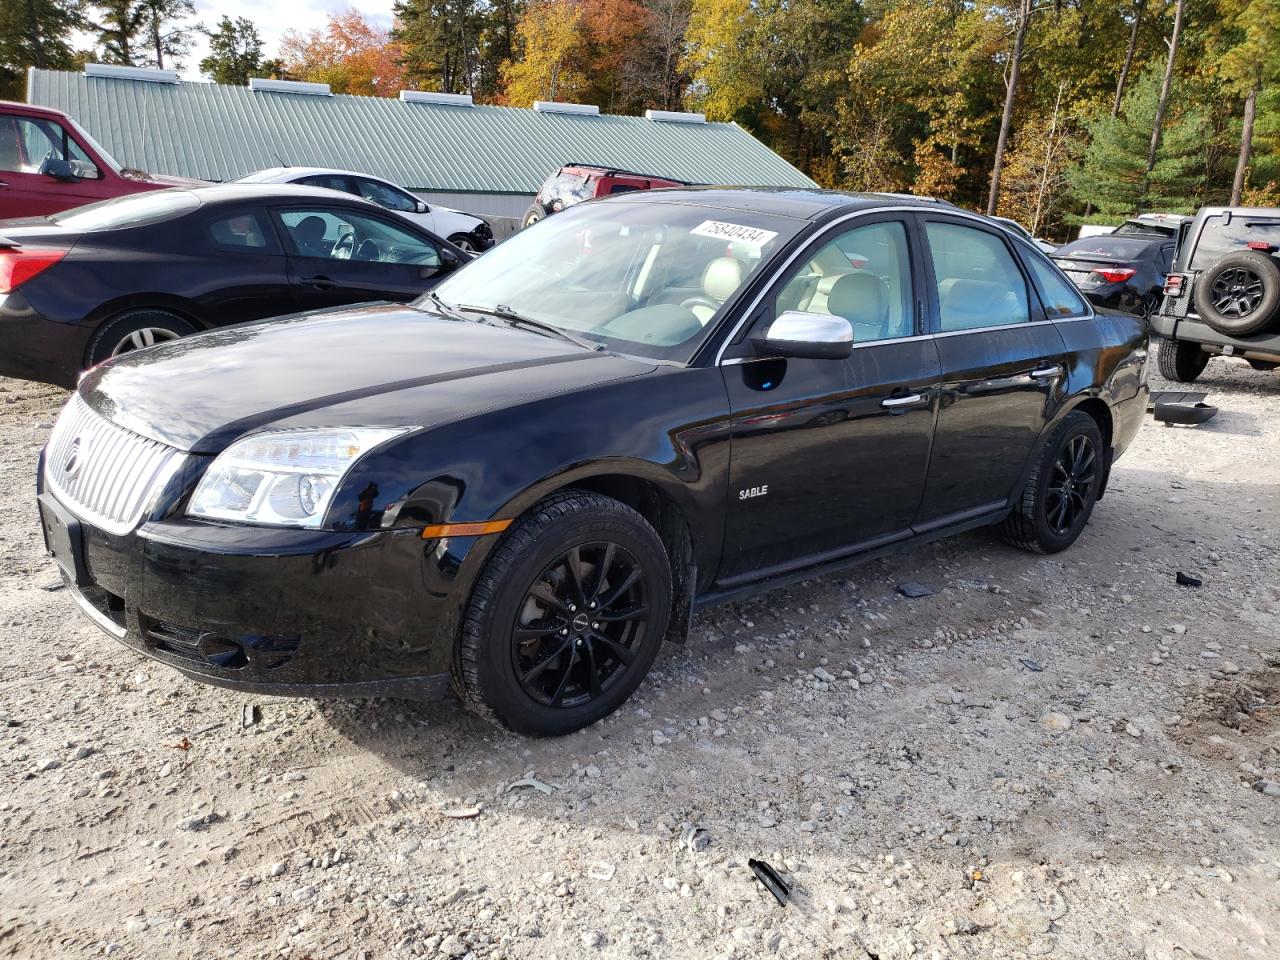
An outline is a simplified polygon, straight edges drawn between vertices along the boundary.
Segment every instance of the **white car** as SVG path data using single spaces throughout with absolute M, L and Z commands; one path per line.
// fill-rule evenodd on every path
M 428 204 L 408 191 L 385 180 L 362 173 L 313 167 L 279 167 L 260 170 L 240 178 L 235 182 L 250 183 L 293 183 L 326 188 L 363 197 L 410 220 L 468 252 L 479 254 L 493 246 L 494 238 L 489 224 L 479 217 L 436 204 Z

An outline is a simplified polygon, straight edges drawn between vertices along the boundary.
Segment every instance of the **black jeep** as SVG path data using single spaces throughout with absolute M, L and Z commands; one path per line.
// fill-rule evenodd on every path
M 1280 365 L 1280 208 L 1206 207 L 1181 228 L 1172 271 L 1166 278 L 1162 307 L 1151 319 L 1152 332 L 1165 338 L 1157 357 L 1162 376 L 1181 382 L 1193 382 L 1203 371 L 1211 355 L 1241 357 L 1256 369 L 1273 370 Z

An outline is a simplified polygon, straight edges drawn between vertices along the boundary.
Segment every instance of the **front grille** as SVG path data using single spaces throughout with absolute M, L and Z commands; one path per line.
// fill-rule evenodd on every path
M 142 517 L 154 495 L 182 465 L 186 456 L 180 451 L 117 426 L 94 412 L 79 394 L 74 394 L 58 417 L 45 452 L 44 480 L 47 487 L 78 517 L 111 533 L 120 534 L 130 531 Z

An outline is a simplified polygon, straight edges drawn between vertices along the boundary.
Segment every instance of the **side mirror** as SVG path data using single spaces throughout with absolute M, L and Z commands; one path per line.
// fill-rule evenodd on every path
M 417 200 L 415 204 L 415 213 L 420 214 L 425 214 L 430 212 L 430 208 L 423 200 Z
M 797 311 L 787 311 L 782 314 L 768 327 L 763 336 L 751 338 L 756 354 L 767 357 L 786 357 L 806 359 L 844 359 L 851 355 L 853 344 L 853 330 L 851 324 L 843 318 L 826 314 Z
M 40 163 L 39 174 L 64 182 L 73 182 L 80 179 L 77 170 L 72 161 L 62 159 L 49 155 Z

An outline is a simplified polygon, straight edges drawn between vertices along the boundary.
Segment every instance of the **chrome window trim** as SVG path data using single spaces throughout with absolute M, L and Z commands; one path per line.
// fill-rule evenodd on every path
M 932 217 L 954 217 L 990 227 L 993 223 L 988 217 L 953 207 L 932 208 L 915 205 L 901 205 L 868 208 L 851 212 L 833 220 L 795 251 L 774 270 L 774 278 L 743 310 L 739 319 L 717 350 L 713 366 L 730 365 L 723 356 L 763 301 L 774 292 L 783 274 L 806 252 L 812 250 L 840 226 L 858 218 L 890 213 L 926 214 Z M 969 330 L 928 333 L 905 338 L 894 338 L 853 344 L 854 348 L 882 343 L 985 332 L 1041 323 L 1067 322 L 1092 319 L 1096 317 L 1092 303 L 1081 293 L 1088 313 L 1082 316 L 1073 316 L 1059 319 L 1046 317 L 1041 320 L 1029 320 L 1024 323 L 1000 325 Z M 760 358 L 728 358 L 738 364 Z M 1050 258 L 1036 250 L 1036 255 L 1044 257 L 1057 269 Z M 996 225 L 995 229 L 1006 235 L 1008 230 Z

